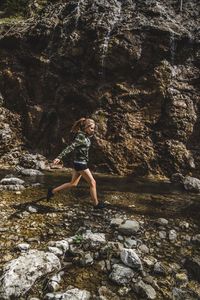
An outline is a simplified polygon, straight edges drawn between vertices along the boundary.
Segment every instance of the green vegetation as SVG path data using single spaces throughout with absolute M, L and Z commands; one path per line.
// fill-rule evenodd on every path
M 75 244 L 82 244 L 84 240 L 83 236 L 79 234 L 75 235 L 75 236 L 73 240 Z

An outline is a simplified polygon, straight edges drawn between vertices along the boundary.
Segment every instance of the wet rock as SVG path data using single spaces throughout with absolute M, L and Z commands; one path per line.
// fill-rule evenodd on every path
M 167 273 L 167 269 L 165 265 L 160 262 L 156 262 L 154 266 L 154 269 L 153 270 L 155 274 L 162 275 L 166 275 Z
M 13 185 L 9 184 L 7 185 L 0 185 L 0 190 L 11 191 L 20 191 L 25 189 L 26 188 L 22 185 Z
M 177 239 L 177 234 L 175 230 L 170 230 L 169 233 L 169 240 L 173 242 Z
M 86 233 L 83 234 L 83 237 L 84 243 L 88 243 L 89 244 L 89 248 L 92 249 L 96 250 L 103 246 L 105 244 L 106 244 L 105 234 L 103 233 L 93 233 L 89 230 L 87 230 Z
M 99 296 L 99 300 L 120 300 L 120 298 L 114 293 L 105 286 L 103 286 L 99 288 L 98 292 L 100 297 Z
M 56 247 L 52 247 L 51 246 L 47 247 L 49 252 L 53 253 L 54 254 L 57 256 L 63 256 L 64 253 L 63 250 L 60 249 Z
M 26 243 L 22 243 L 17 245 L 17 249 L 18 249 L 23 252 L 23 251 L 27 251 L 30 247 L 30 245 Z
M 162 239 L 166 239 L 167 235 L 166 231 L 159 231 L 159 237 Z
M 172 296 L 174 300 L 195 300 L 199 299 L 198 295 L 194 295 L 196 294 L 192 291 L 188 289 L 182 288 L 178 288 L 176 287 L 172 289 Z
M 20 157 L 19 162 L 20 167 L 22 167 L 26 169 L 32 169 L 41 170 L 45 170 L 46 168 L 47 162 L 45 157 L 39 154 L 32 154 L 28 153 Z
M 69 250 L 69 244 L 67 240 L 61 240 L 59 241 L 50 241 L 48 244 L 49 246 L 53 246 L 58 248 L 62 250 L 64 253 Z
M 174 175 L 173 173 L 170 179 L 171 182 L 174 183 L 183 183 L 184 180 L 184 176 L 183 175 L 179 173 L 175 173 Z
M 102 257 L 106 257 L 113 256 L 118 257 L 120 253 L 120 252 L 123 248 L 123 244 L 122 244 L 118 242 L 111 242 L 109 241 L 105 246 L 100 249 L 100 253 Z
M 142 253 L 147 254 L 149 253 L 149 248 L 144 244 L 140 245 L 138 248 Z
M 18 258 L 13 260 L 6 265 L 3 270 L 3 274 L 0 279 L 0 299 L 9 299 L 13 297 L 17 298 L 18 297 L 22 296 L 30 289 L 37 279 L 55 270 L 57 270 L 61 267 L 59 259 L 55 255 L 51 253 L 40 251 L 32 250 L 27 253 L 22 255 Z
M 79 264 L 82 266 L 92 265 L 94 262 L 92 253 L 90 252 L 84 253 L 86 252 L 82 252 L 81 255 L 81 257 L 79 259 Z
M 182 229 L 187 229 L 191 226 L 190 225 L 189 223 L 185 221 L 181 221 L 179 224 L 179 227 Z
M 24 185 L 25 182 L 21 179 L 14 177 L 10 177 L 12 178 L 5 178 L 0 181 L 0 184 L 3 185 Z
M 130 268 L 123 265 L 118 264 L 114 264 L 112 270 L 112 271 L 109 276 L 109 277 L 111 280 L 119 285 L 125 285 L 131 283 L 131 282 L 135 275 L 134 271 Z
M 156 258 L 155 258 L 151 256 L 148 256 L 143 258 L 143 262 L 144 262 L 146 266 L 150 267 L 154 266 L 154 265 L 156 262 Z
M 133 248 L 137 246 L 137 241 L 136 240 L 132 238 L 126 237 L 125 240 L 124 246 L 127 248 Z
M 169 224 L 167 223 L 169 223 L 167 219 L 163 218 L 160 218 L 156 220 L 156 224 L 158 225 L 165 226 Z
M 187 257 L 185 261 L 184 266 L 187 270 L 190 276 L 194 279 L 200 282 L 200 257 L 196 256 L 197 257 Z
M 196 178 L 190 176 L 186 176 L 184 179 L 183 184 L 184 184 L 184 188 L 189 191 L 199 193 L 200 191 L 200 180 Z
M 140 259 L 136 253 L 133 249 L 125 249 L 125 248 L 121 251 L 120 255 L 122 262 L 126 265 L 136 270 L 141 270 L 142 268 L 142 263 Z
M 192 237 L 192 242 L 198 245 L 200 245 L 200 234 L 198 234 Z
M 60 283 L 62 278 L 61 277 L 61 273 L 60 273 L 53 275 L 49 280 L 47 285 L 47 289 L 52 292 L 53 292 L 57 291 L 60 287 Z
M 188 277 L 186 273 L 177 273 L 175 276 L 176 281 L 179 286 L 186 286 L 188 282 Z
M 119 218 L 115 218 L 111 220 L 110 225 L 112 227 L 116 227 L 120 226 L 123 222 L 123 219 Z
M 137 233 L 140 227 L 138 222 L 134 220 L 128 220 L 123 224 L 122 224 L 118 227 L 118 231 L 121 233 L 125 234 L 126 235 L 131 235 Z
M 76 288 L 72 289 L 70 289 L 63 293 L 49 293 L 45 295 L 44 299 L 47 300 L 87 300 L 91 299 L 91 297 L 90 292 Z
M 118 290 L 118 293 L 119 295 L 124 297 L 125 296 L 131 291 L 131 288 L 126 286 L 122 287 Z
M 15 169 L 19 175 L 28 176 L 40 176 L 44 175 L 41 171 L 33 169 L 27 169 L 17 166 Z
M 156 292 L 152 286 L 143 282 L 141 279 L 136 285 L 135 283 L 135 288 L 136 292 L 141 296 L 139 297 L 144 297 L 146 299 L 156 299 Z

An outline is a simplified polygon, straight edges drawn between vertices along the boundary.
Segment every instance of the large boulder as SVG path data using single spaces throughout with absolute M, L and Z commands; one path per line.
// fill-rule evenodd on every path
M 61 266 L 60 261 L 57 256 L 51 253 L 35 250 L 31 250 L 31 251 L 11 261 L 5 266 L 3 270 L 3 274 L 0 279 L 0 299 L 8 300 L 13 298 L 18 299 L 26 293 L 33 285 L 38 278 L 54 271 L 59 270 Z
M 193 192 L 200 193 L 200 180 L 196 178 L 190 176 L 186 176 L 183 181 L 184 187 L 187 190 Z

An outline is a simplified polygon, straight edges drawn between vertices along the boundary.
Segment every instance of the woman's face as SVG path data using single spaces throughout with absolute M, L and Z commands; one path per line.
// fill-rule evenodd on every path
M 85 131 L 84 129 L 85 133 L 89 135 L 90 136 L 94 134 L 95 130 L 95 124 L 90 124 L 92 125 L 88 125 L 85 129 Z

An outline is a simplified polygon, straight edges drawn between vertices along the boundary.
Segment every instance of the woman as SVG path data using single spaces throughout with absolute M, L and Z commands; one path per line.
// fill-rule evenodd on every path
M 55 164 L 59 164 L 64 157 L 69 153 L 73 151 L 74 153 L 73 169 L 72 178 L 70 182 L 61 185 L 57 187 L 52 189 L 48 189 L 47 196 L 47 200 L 54 196 L 55 193 L 60 191 L 64 189 L 68 189 L 77 186 L 82 176 L 90 186 L 90 192 L 93 203 L 95 208 L 104 208 L 104 204 L 98 201 L 96 187 L 96 182 L 94 178 L 87 165 L 88 159 L 89 148 L 91 144 L 90 137 L 93 136 L 95 129 L 95 124 L 94 120 L 87 118 L 82 118 L 75 122 L 71 130 L 75 137 L 72 143 L 63 150 L 53 162 Z

